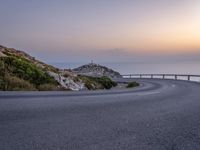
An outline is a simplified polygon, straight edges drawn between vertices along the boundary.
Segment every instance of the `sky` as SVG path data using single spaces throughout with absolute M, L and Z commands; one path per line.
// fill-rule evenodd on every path
M 48 62 L 88 62 L 92 60 L 99 62 L 111 62 L 140 61 L 150 61 L 154 60 L 161 61 L 173 60 L 184 59 L 191 60 L 200 58 L 200 0 L 0 0 L 0 44 L 9 47 L 11 47 L 25 51 L 38 58 Z

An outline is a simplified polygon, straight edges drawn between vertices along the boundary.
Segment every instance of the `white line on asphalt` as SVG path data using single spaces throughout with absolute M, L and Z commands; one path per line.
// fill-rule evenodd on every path
M 161 92 L 146 92 L 144 93 L 137 93 L 137 95 L 141 96 L 146 95 L 159 94 Z
M 173 87 L 175 87 L 174 83 L 172 86 Z

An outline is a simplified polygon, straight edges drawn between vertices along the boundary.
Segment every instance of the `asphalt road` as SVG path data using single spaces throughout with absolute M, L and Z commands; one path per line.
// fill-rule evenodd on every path
M 124 90 L 117 89 L 109 91 L 81 92 L 0 92 L 0 150 L 200 150 L 200 84 L 191 82 L 170 80 L 145 79 L 141 80 L 137 79 L 141 84 L 139 88 Z

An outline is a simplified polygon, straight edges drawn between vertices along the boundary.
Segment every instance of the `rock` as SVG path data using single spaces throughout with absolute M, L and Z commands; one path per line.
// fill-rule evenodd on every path
M 4 54 L 2 54 L 4 53 L 0 51 L 0 57 L 6 57 L 6 55 Z
M 50 71 L 48 71 L 48 74 L 54 78 L 60 85 L 66 89 L 69 89 L 75 91 L 79 91 L 85 89 L 84 83 L 82 81 L 76 82 L 72 79 L 74 78 L 70 76 L 69 77 L 65 77 L 60 74 L 55 73 Z
M 91 64 L 87 64 L 74 69 L 72 71 L 77 74 L 82 75 L 97 77 L 108 76 L 106 77 L 115 78 L 120 78 L 122 77 L 119 72 L 117 72 L 111 69 L 104 66 L 102 66 L 98 64 L 90 63 Z

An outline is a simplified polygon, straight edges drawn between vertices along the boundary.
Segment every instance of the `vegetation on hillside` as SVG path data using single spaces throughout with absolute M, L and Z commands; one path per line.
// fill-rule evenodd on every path
M 3 46 L 4 52 L 3 50 L 3 54 L 7 55 L 5 56 L 13 57 L 24 60 L 24 61 L 28 61 L 28 62 L 36 65 L 41 67 L 44 71 L 50 71 L 58 73 L 59 69 L 52 66 L 44 63 L 35 59 L 35 58 L 22 51 L 17 50 L 4 47 Z M 1 45 L 0 47 L 1 49 Z
M 90 90 L 101 89 L 111 89 L 113 87 L 117 86 L 117 83 L 113 81 L 108 77 L 102 76 L 104 77 L 97 77 L 81 76 L 77 76 L 85 83 L 85 87 Z
M 139 83 L 138 83 L 134 81 L 129 83 L 128 84 L 126 87 L 128 88 L 131 88 L 139 86 Z
M 118 84 L 114 82 L 108 77 L 97 77 L 77 76 L 77 74 L 69 70 L 61 70 L 50 65 L 44 63 L 38 60 L 26 53 L 22 51 L 11 48 L 8 48 L 0 45 L 0 90 L 7 91 L 19 91 L 21 90 L 26 91 L 41 90 L 39 91 L 64 90 L 68 90 L 66 89 L 74 90 L 86 88 L 90 90 L 101 89 L 110 89 Z M 89 67 L 96 68 L 93 72 L 99 73 L 103 73 L 104 76 L 104 71 L 106 71 L 108 75 L 116 75 L 116 72 L 112 71 L 112 70 L 102 66 L 96 65 L 92 65 Z
M 45 85 L 45 87 L 50 86 L 47 88 L 52 87 L 56 88 L 58 85 L 59 84 L 42 69 L 43 68 L 38 67 L 34 64 L 28 60 L 19 56 L 9 55 L 5 57 L 0 57 L 0 71 L 1 69 L 0 76 L 0 90 L 47 90 L 41 85 Z

